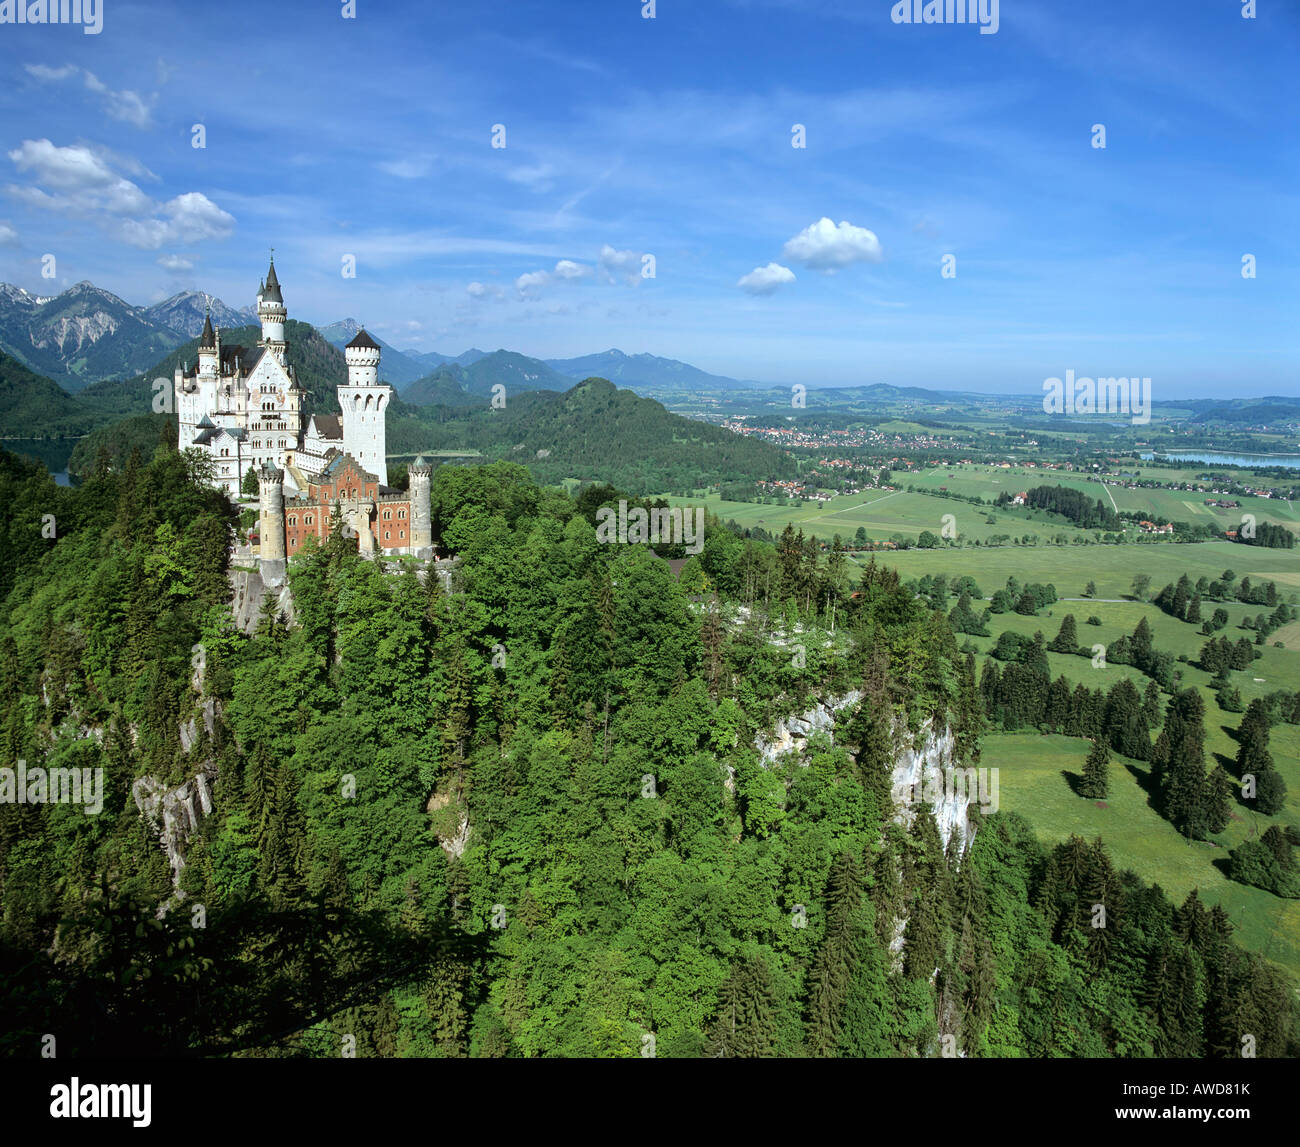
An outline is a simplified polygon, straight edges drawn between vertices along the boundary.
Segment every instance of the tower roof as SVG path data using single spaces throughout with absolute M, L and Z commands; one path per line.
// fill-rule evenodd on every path
M 283 303 L 280 286 L 272 257 L 262 293 L 263 302 Z
M 215 346 L 215 337 L 210 318 L 210 311 L 205 313 L 205 320 L 200 339 L 200 347 L 206 348 Z
M 347 348 L 356 348 L 381 349 L 371 336 L 366 332 L 364 328 L 359 328 L 356 334 L 351 341 L 347 344 Z

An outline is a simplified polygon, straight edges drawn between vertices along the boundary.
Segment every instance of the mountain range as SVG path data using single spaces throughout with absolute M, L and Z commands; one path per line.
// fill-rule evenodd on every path
M 623 387 L 662 390 L 694 389 L 699 390 L 748 390 L 771 385 L 711 374 L 686 363 L 645 353 L 629 355 L 616 348 L 604 352 L 574 358 L 546 360 L 546 364 L 559 373 L 573 379 L 593 377 L 605 378 Z
M 240 311 L 198 291 L 184 291 L 149 307 L 134 306 L 85 280 L 54 296 L 39 296 L 9 284 L 0 284 L 0 351 L 73 393 L 100 380 L 127 377 L 138 372 L 199 333 L 209 306 L 214 322 L 228 329 L 246 325 L 256 317 L 251 307 Z

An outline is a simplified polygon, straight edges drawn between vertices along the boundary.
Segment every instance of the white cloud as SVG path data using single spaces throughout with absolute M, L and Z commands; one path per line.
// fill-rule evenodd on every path
M 795 281 L 796 276 L 790 269 L 774 262 L 769 262 L 766 266 L 757 268 L 738 279 L 737 286 L 754 295 L 769 295 L 782 285 Z
M 504 297 L 504 290 L 498 285 L 490 285 L 475 281 L 467 286 L 466 291 L 472 298 L 489 298 L 500 299 Z
M 419 179 L 428 175 L 432 167 L 433 157 L 426 155 L 421 156 L 412 156 L 395 160 L 381 162 L 377 165 L 381 171 L 397 178 L 406 179 Z
M 880 262 L 883 257 L 879 241 L 875 233 L 843 221 L 836 225 L 829 218 L 823 217 L 787 242 L 783 249 L 783 258 L 810 268 L 830 272 L 860 262 Z
M 566 259 L 560 259 L 552 271 L 539 270 L 521 275 L 516 280 L 515 285 L 521 294 L 534 294 L 547 284 L 554 282 L 569 282 L 589 277 L 594 272 L 591 267 Z
M 7 154 L 19 171 L 32 176 L 35 184 L 26 186 L 9 185 L 8 193 L 34 207 L 92 216 L 109 216 L 104 222 L 127 244 L 151 250 L 173 243 L 188 244 L 211 238 L 225 238 L 232 232 L 236 219 L 199 192 L 187 192 L 161 204 L 151 199 L 136 184 L 118 175 L 103 156 L 84 146 L 58 147 L 47 139 L 25 141 Z
M 544 271 L 537 271 L 520 275 L 515 282 L 515 286 L 522 294 L 538 289 L 549 281 L 550 275 Z
M 569 280 L 587 277 L 591 272 L 591 268 L 570 260 L 561 260 L 556 264 L 553 274 L 557 279 Z
M 24 140 L 20 147 L 8 152 L 8 156 L 22 172 L 32 171 L 40 181 L 54 188 L 65 190 L 99 188 L 111 183 L 117 178 L 107 164 L 85 146 L 56 147 L 49 139 Z
M 194 267 L 193 259 L 174 254 L 167 254 L 159 257 L 156 261 L 159 266 L 172 273 L 180 273 L 192 271 Z
M 630 250 L 620 251 L 605 243 L 600 251 L 599 264 L 606 281 L 612 284 L 620 279 L 630 286 L 635 286 L 639 284 L 641 276 L 642 252 Z
M 15 229 L 6 222 L 0 221 L 0 246 L 11 246 L 16 244 L 18 239 L 18 235 Z
M 152 108 L 157 99 L 157 93 L 146 97 L 130 89 L 114 90 L 89 71 L 72 64 L 55 67 L 38 64 L 27 64 L 25 69 L 32 77 L 43 82 L 60 82 L 81 74 L 86 89 L 101 98 L 110 117 L 143 129 L 151 126 Z
M 27 64 L 24 69 L 35 78 L 45 81 L 61 81 L 78 72 L 77 65 L 67 64 L 59 67 L 37 64 Z
M 551 187 L 554 170 L 549 164 L 542 164 L 513 168 L 506 173 L 509 180 L 524 185 L 535 191 L 543 191 Z
M 120 234 L 125 242 L 143 249 L 156 249 L 166 244 L 176 243 L 191 244 L 207 239 L 224 239 L 232 233 L 235 219 L 200 192 L 188 192 L 158 206 L 157 210 L 163 217 L 126 221 L 121 225 Z

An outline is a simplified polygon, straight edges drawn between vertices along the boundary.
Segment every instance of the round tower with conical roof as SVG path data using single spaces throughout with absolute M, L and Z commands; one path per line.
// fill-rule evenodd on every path
M 263 583 L 270 586 L 281 584 L 285 575 L 286 553 L 285 515 L 283 489 L 284 472 L 266 461 L 257 472 L 259 487 L 259 535 L 260 543 L 259 564 Z
M 259 292 L 257 309 L 262 331 L 261 344 L 274 351 L 283 362 L 285 351 L 285 325 L 287 314 L 272 256 L 266 279 Z
M 408 470 L 411 523 L 410 546 L 411 552 L 416 558 L 423 559 L 433 558 L 431 514 L 431 476 L 432 468 L 421 455 L 417 457 Z
M 359 328 L 355 336 L 344 349 L 349 381 L 336 389 L 342 416 L 344 452 L 350 454 L 369 472 L 375 474 L 383 485 L 387 485 L 386 452 L 386 410 L 393 393 L 392 387 L 379 382 L 378 371 L 381 354 L 380 347 L 363 328 Z
M 205 376 L 218 374 L 219 364 L 219 344 L 208 311 L 205 315 L 205 322 L 201 333 L 198 351 L 198 372 Z

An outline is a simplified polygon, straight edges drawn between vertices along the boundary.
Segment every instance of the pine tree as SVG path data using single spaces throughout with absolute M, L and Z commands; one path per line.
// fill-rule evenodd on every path
M 1206 778 L 1203 799 L 1204 813 L 1207 831 L 1213 833 L 1223 832 L 1230 823 L 1234 789 L 1230 778 L 1221 766 L 1216 766 Z
M 1061 653 L 1075 653 L 1079 644 L 1076 617 L 1072 614 L 1066 614 L 1062 621 L 1059 632 L 1048 647 L 1049 651 Z
M 1091 799 L 1105 799 L 1108 795 L 1108 769 L 1110 754 L 1106 742 L 1101 738 L 1093 739 L 1084 767 L 1079 790 L 1080 794 Z
M 708 1046 L 708 1055 L 712 1058 L 764 1058 L 774 1056 L 776 1049 L 777 1004 L 775 984 L 766 961 L 759 955 L 734 964 L 730 974 L 719 990 L 719 1008 Z
M 1143 696 L 1143 716 L 1148 729 L 1154 729 L 1160 724 L 1161 706 L 1161 692 L 1159 686 L 1152 680 L 1147 684 Z
M 845 1005 L 862 923 L 862 871 L 856 859 L 848 852 L 842 854 L 832 867 L 829 878 L 826 899 L 827 922 L 825 935 L 809 974 L 807 1039 L 812 1055 L 827 1057 L 835 1054 L 842 1037 Z

